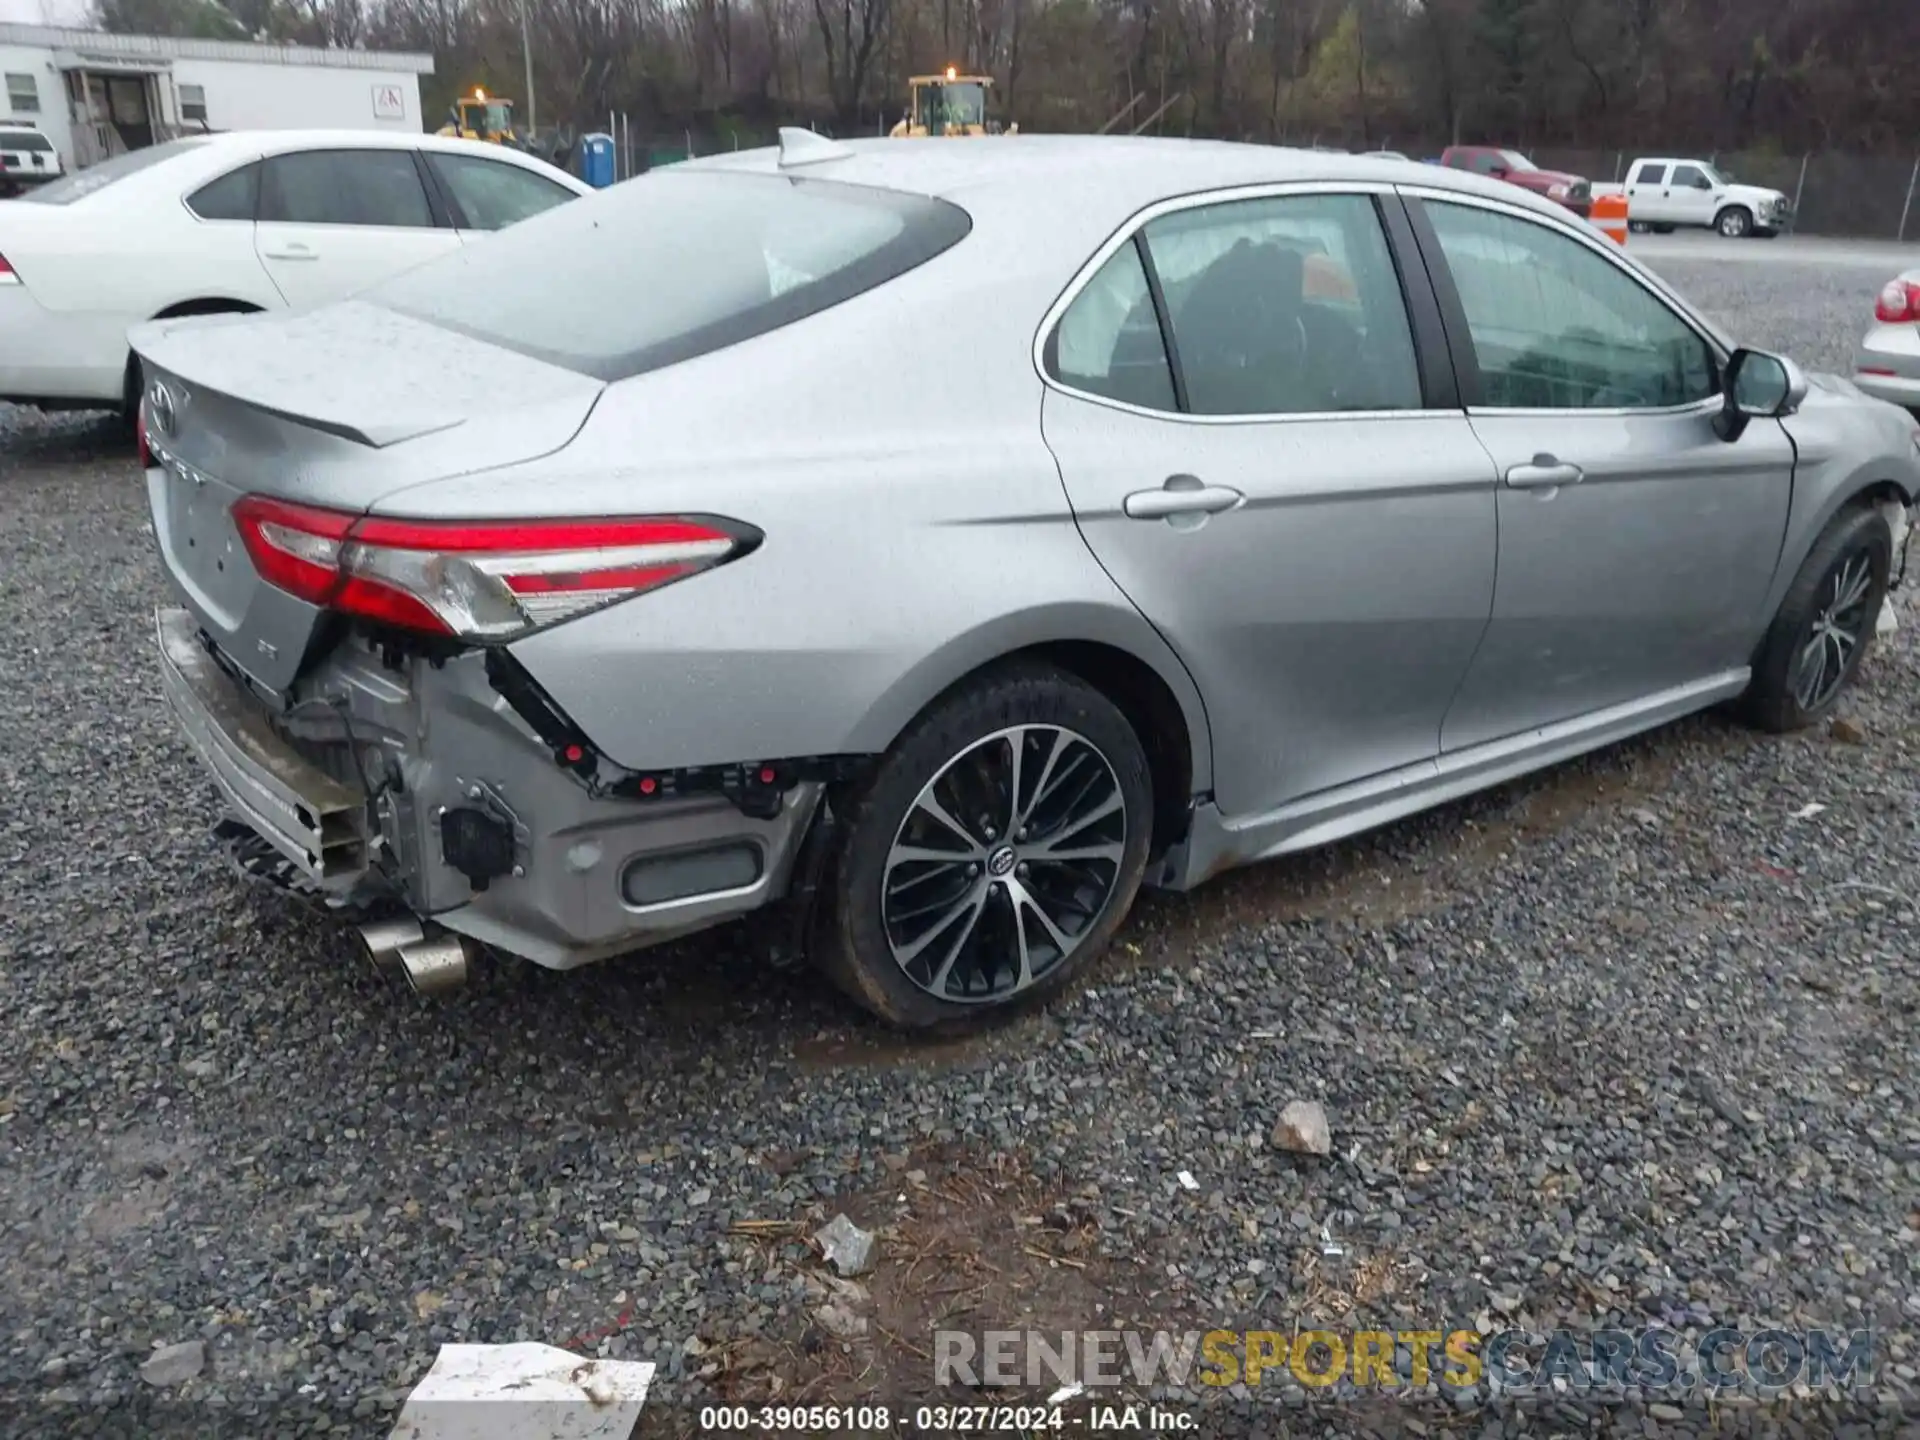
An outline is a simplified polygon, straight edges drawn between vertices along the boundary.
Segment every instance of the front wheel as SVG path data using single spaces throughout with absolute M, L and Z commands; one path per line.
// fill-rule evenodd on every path
M 920 1030 L 970 1028 L 1056 994 L 1105 947 L 1131 907 L 1144 873 L 1152 823 L 1152 788 L 1146 754 L 1130 723 L 1110 700 L 1075 677 L 1047 666 L 1017 665 L 967 683 L 927 710 L 892 747 L 854 806 L 836 863 L 828 927 L 819 954 L 829 976 L 858 1003 L 897 1027 Z
M 1835 516 L 1810 550 L 1761 646 L 1744 704 L 1748 718 L 1761 729 L 1781 733 L 1811 726 L 1828 713 L 1856 674 L 1873 644 L 1891 567 L 1892 537 L 1886 521 L 1876 509 L 1858 505 Z
M 1720 212 L 1715 221 L 1715 228 L 1723 237 L 1736 239 L 1746 237 L 1753 230 L 1753 215 L 1742 206 L 1730 206 Z

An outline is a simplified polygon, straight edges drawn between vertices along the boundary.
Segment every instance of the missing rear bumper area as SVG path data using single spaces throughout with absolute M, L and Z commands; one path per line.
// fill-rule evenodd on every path
M 826 786 L 813 769 L 757 763 L 748 804 L 731 778 L 742 766 L 636 776 L 610 765 L 586 775 L 492 685 L 483 654 L 396 658 L 348 635 L 303 673 L 283 709 L 274 709 L 229 674 L 187 610 L 162 610 L 156 620 L 165 691 L 183 730 L 238 822 L 259 839 L 240 848 L 246 873 L 312 897 L 316 889 L 334 912 L 403 912 L 467 939 L 553 969 L 569 969 L 731 921 L 784 898 Z

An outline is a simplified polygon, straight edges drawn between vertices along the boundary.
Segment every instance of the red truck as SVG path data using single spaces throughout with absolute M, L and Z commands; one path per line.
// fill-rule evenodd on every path
M 1583 218 L 1590 216 L 1592 196 L 1589 180 L 1581 176 L 1538 168 L 1528 157 L 1513 150 L 1479 146 L 1451 146 L 1443 152 L 1440 163 L 1444 166 L 1466 170 L 1506 181 L 1560 204 Z

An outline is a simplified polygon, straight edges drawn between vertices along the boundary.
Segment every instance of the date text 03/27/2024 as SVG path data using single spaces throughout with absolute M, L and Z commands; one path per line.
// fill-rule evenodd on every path
M 1184 1411 L 1134 1405 L 1094 1405 L 1086 1415 L 1070 1414 L 1058 1406 L 928 1405 L 896 1411 L 886 1406 L 704 1406 L 700 1413 L 700 1430 L 713 1433 L 786 1433 L 814 1435 L 839 1431 L 854 1435 L 868 1435 L 896 1430 L 925 1434 L 965 1433 L 1029 1435 L 1037 1431 L 1123 1432 L 1128 1431 L 1184 1432 L 1197 1428 L 1197 1417 Z

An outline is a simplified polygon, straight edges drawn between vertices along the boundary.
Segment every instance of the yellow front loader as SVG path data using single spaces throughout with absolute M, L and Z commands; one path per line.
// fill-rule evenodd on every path
M 910 109 L 889 133 L 894 138 L 908 138 L 1018 134 L 1017 123 L 1002 128 L 999 122 L 988 118 L 988 96 L 994 81 L 988 76 L 960 75 L 955 67 L 948 67 L 943 75 L 910 77 Z
M 454 103 L 448 123 L 438 130 L 439 135 L 512 145 L 517 144 L 518 138 L 513 121 L 513 101 L 490 95 L 476 86 L 470 95 L 461 96 Z

